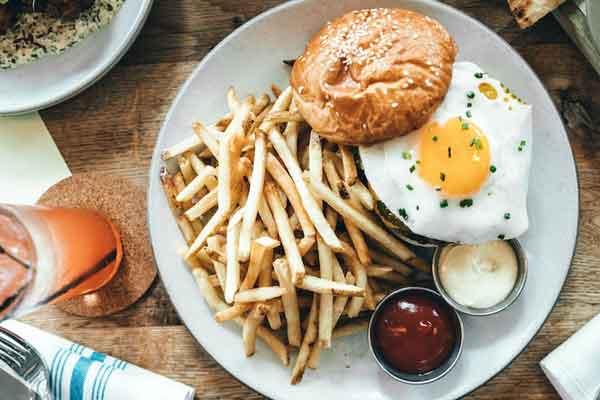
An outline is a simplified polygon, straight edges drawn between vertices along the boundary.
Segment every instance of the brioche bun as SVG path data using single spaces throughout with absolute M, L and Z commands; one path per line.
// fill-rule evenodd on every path
M 315 131 L 332 142 L 343 144 L 368 144 L 407 134 L 423 125 L 440 104 L 448 90 L 457 49 L 452 38 L 442 25 L 429 17 L 408 10 L 380 8 L 350 12 L 326 24 L 309 42 L 304 53 L 294 64 L 291 75 L 291 82 L 294 92 L 294 100 L 298 110 Z

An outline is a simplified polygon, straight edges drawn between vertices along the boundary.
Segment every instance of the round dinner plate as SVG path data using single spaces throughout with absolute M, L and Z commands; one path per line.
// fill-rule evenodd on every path
M 153 0 L 126 0 L 119 11 L 105 28 L 91 35 L 76 46 L 58 55 L 51 55 L 32 63 L 20 66 L 10 70 L 0 70 L 0 115 L 20 114 L 40 110 L 62 102 L 74 96 L 93 84 L 112 68 L 126 52 L 141 30 L 152 6 Z
M 305 399 L 313 397 L 332 399 L 400 399 L 407 400 L 456 399 L 477 388 L 503 369 L 522 351 L 536 334 L 553 308 L 569 271 L 577 237 L 579 205 L 577 175 L 571 149 L 560 117 L 543 85 L 526 63 L 508 44 L 482 24 L 449 6 L 430 0 L 344 0 L 332 2 L 308 0 L 285 3 L 255 18 L 234 32 L 208 54 L 181 89 L 168 114 L 158 138 L 151 166 L 148 199 L 148 216 L 154 253 L 163 282 L 181 318 L 199 343 L 232 375 L 259 392 L 273 399 Z M 520 240 L 529 259 L 530 274 L 522 295 L 508 310 L 490 317 L 465 317 L 465 343 L 462 357 L 450 374 L 435 383 L 417 387 L 396 382 L 381 371 L 369 353 L 366 333 L 335 342 L 332 350 L 322 352 L 321 365 L 317 371 L 308 370 L 300 384 L 293 386 L 289 384 L 291 368 L 284 368 L 267 347 L 259 343 L 256 354 L 248 359 L 244 356 L 240 329 L 234 325 L 214 323 L 212 312 L 204 302 L 191 274 L 178 255 L 178 250 L 185 246 L 168 206 L 159 181 L 160 153 L 162 149 L 192 135 L 191 123 L 198 119 L 211 123 L 227 111 L 225 95 L 228 86 L 235 85 L 240 95 L 263 92 L 274 82 L 284 87 L 288 80 L 289 68 L 280 61 L 294 58 L 301 54 L 307 41 L 325 22 L 350 10 L 370 7 L 401 7 L 418 11 L 439 20 L 454 37 L 460 49 L 459 59 L 473 61 L 511 88 L 534 107 L 534 125 L 533 156 L 528 202 L 530 229 Z

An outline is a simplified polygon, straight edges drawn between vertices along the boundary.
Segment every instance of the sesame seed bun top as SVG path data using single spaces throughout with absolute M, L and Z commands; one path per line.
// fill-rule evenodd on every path
M 333 142 L 345 144 L 368 144 L 407 134 L 423 125 L 440 104 L 448 90 L 457 49 L 453 40 L 443 26 L 431 18 L 409 10 L 380 8 L 350 12 L 326 24 L 309 42 L 303 55 L 295 62 L 291 76 L 291 84 L 294 90 L 294 100 L 300 112 L 315 131 Z

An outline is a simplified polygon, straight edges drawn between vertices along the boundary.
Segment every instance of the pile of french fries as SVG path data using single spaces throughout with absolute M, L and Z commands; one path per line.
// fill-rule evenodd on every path
M 415 279 L 430 274 L 430 265 L 418 257 L 405 245 L 381 227 L 373 212 L 375 202 L 366 184 L 360 178 L 351 148 L 326 142 L 306 124 L 294 105 L 292 88 L 281 90 L 273 84 L 274 101 L 266 94 L 239 99 L 233 87 L 227 91 L 228 113 L 211 125 L 198 122 L 193 125 L 194 135 L 164 150 L 161 156 L 170 168 L 163 167 L 160 178 L 170 207 L 188 246 L 182 253 L 207 303 L 215 312 L 215 322 L 232 321 L 242 326 L 243 347 L 247 357 L 255 354 L 256 338 L 261 338 L 285 365 L 289 365 L 292 351 L 298 352 L 292 371 L 291 384 L 300 383 L 306 367 L 317 368 L 321 351 L 331 347 L 333 339 L 364 331 L 368 324 L 367 317 L 385 295 L 396 288 L 413 284 Z

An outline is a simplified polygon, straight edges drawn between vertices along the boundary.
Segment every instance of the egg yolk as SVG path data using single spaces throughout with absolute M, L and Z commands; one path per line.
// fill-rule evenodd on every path
M 488 141 L 480 128 L 470 121 L 458 117 L 447 120 L 445 124 L 441 125 L 436 122 L 429 123 L 419 130 L 419 155 L 418 172 L 421 178 L 443 194 L 450 197 L 461 197 L 478 192 L 489 175 L 490 161 L 490 150 Z

